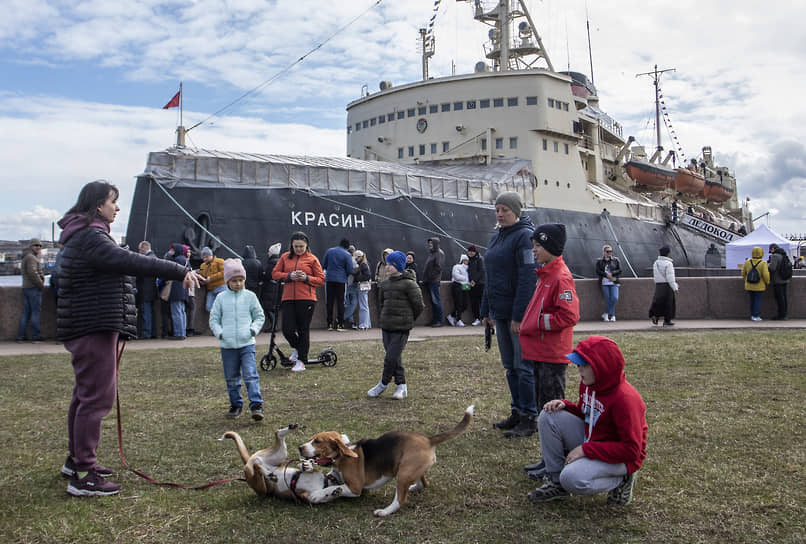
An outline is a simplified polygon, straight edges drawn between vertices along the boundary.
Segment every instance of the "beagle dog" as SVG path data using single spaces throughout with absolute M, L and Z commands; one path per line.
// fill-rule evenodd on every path
M 297 428 L 296 423 L 275 431 L 275 441 L 271 448 L 264 449 L 250 455 L 242 439 L 238 433 L 231 431 L 227 432 L 218 440 L 222 441 L 229 438 L 235 441 L 239 453 L 244 463 L 244 473 L 247 484 L 260 496 L 270 496 L 307 502 L 311 492 L 343 483 L 335 472 L 325 473 L 316 470 L 315 465 L 320 463 L 308 458 L 297 464 L 288 460 L 285 436 Z M 349 439 L 343 434 L 342 438 L 349 443 Z
M 420 433 L 405 431 L 389 432 L 376 439 L 365 439 L 351 445 L 342 441 L 339 434 L 333 431 L 315 434 L 310 441 L 298 447 L 303 458 L 331 458 L 335 471 L 339 472 L 343 483 L 312 491 L 308 496 L 308 501 L 313 504 L 329 502 L 339 497 L 359 497 L 364 489 L 376 489 L 396 477 L 396 492 L 393 502 L 385 508 L 373 511 L 376 516 L 389 516 L 406 503 L 409 492 L 425 488 L 428 484 L 424 474 L 436 462 L 435 449 L 438 444 L 455 438 L 466 431 L 473 419 L 474 405 L 466 409 L 463 419 L 452 430 L 429 437 Z

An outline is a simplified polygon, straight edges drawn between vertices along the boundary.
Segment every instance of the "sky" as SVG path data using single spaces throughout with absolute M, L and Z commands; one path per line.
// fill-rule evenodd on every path
M 183 83 L 183 124 L 203 123 L 188 133 L 188 147 L 274 154 L 345 156 L 346 104 L 360 97 L 364 84 L 372 93 L 383 79 L 400 84 L 422 79 L 417 29 L 426 27 L 434 12 L 435 0 L 170 0 L 126 0 L 3 0 L 0 4 L 0 228 L 1 240 L 51 239 L 53 225 L 74 203 L 84 183 L 106 178 L 120 188 L 120 213 L 112 229 L 117 238 L 125 232 L 136 175 L 144 170 L 147 154 L 173 145 L 179 109 L 162 109 Z M 806 18 L 806 2 L 775 2 L 775 9 L 755 0 L 587 0 L 532 0 L 526 2 L 556 70 L 572 69 L 592 75 L 585 24 L 589 20 L 594 79 L 603 109 L 648 148 L 654 145 L 654 91 L 650 77 L 636 75 L 658 69 L 675 69 L 662 75 L 661 85 L 671 125 L 687 158 L 698 156 L 703 146 L 712 146 L 717 163 L 736 173 L 740 201 L 745 199 L 757 220 L 783 235 L 806 233 L 806 145 L 801 137 L 806 115 L 800 95 L 806 87 L 806 35 L 800 26 Z M 473 20 L 473 1 L 440 0 L 434 22 L 436 53 L 430 64 L 431 77 L 471 72 L 482 54 L 488 28 Z M 668 132 L 664 129 L 665 148 L 671 148 Z

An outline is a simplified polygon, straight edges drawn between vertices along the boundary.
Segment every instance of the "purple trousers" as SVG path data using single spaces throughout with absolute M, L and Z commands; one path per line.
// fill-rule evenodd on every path
M 100 440 L 102 421 L 113 407 L 116 393 L 116 365 L 118 332 L 104 331 L 86 335 L 63 343 L 71 355 L 75 378 L 73 393 L 68 412 L 68 441 L 69 453 L 74 460 L 77 470 L 83 472 L 95 467 L 97 463 L 97 448 Z

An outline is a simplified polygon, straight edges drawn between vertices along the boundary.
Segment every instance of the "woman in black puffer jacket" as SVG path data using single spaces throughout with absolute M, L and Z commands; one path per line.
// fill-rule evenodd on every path
M 110 226 L 119 210 L 117 205 L 118 189 L 104 180 L 88 183 L 82 190 L 76 204 L 58 223 L 63 230 L 59 241 L 64 245 L 58 267 L 59 296 L 57 314 L 57 335 L 71 354 L 75 377 L 75 384 L 68 414 L 69 454 L 61 472 L 70 478 L 68 493 L 75 496 L 110 495 L 118 493 L 121 486 L 105 480 L 113 471 L 97 464 L 96 452 L 100 437 L 102 420 L 113 406 L 116 388 L 116 360 L 118 338 L 135 338 L 137 318 L 132 276 L 156 276 L 198 286 L 197 275 L 178 264 L 129 251 L 118 246 L 109 234 Z

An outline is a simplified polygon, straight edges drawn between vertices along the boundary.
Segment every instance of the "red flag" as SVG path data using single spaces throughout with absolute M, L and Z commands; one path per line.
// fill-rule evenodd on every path
M 178 91 L 173 97 L 162 109 L 167 109 L 171 108 L 178 107 L 180 103 L 180 97 L 181 91 Z

